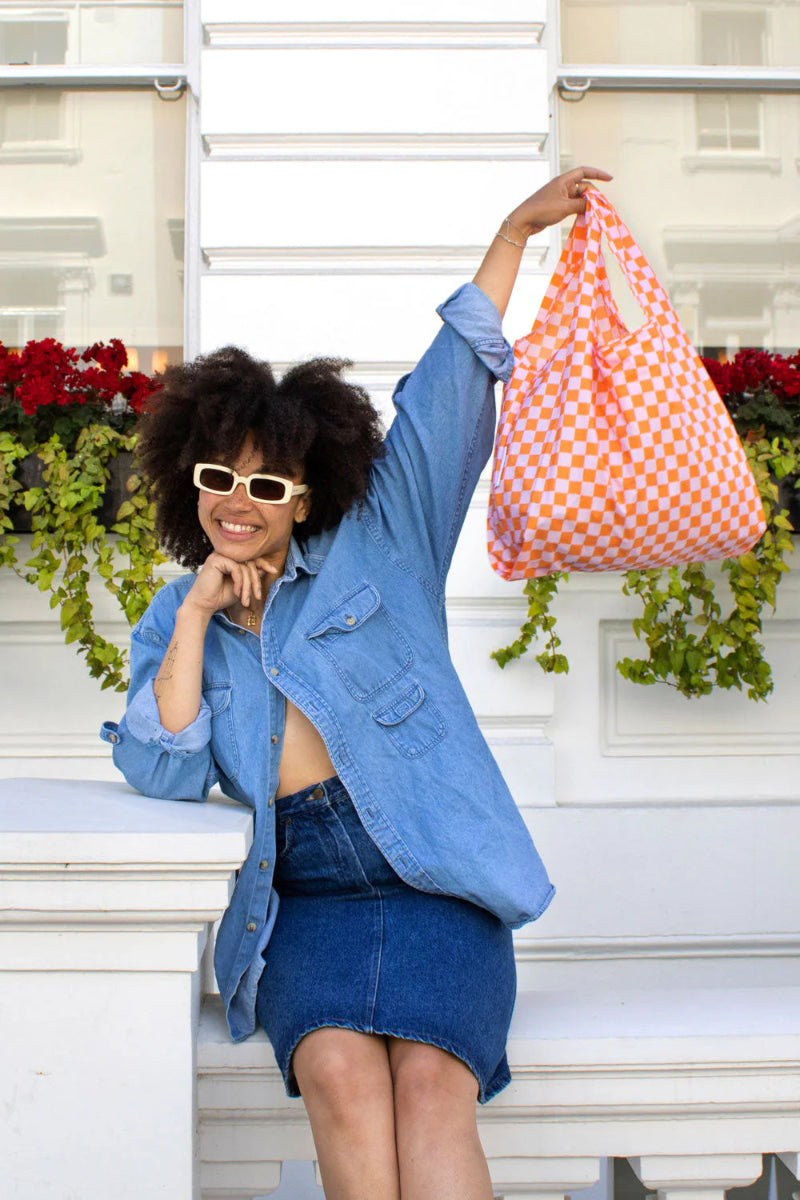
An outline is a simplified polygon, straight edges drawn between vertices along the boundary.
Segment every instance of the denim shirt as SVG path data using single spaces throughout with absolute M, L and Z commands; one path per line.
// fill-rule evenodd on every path
M 554 893 L 529 833 L 481 732 L 448 653 L 444 581 L 474 488 L 493 447 L 495 382 L 509 376 L 513 359 L 495 306 L 475 284 L 464 284 L 437 310 L 445 323 L 414 371 L 400 381 L 394 395 L 396 415 L 386 439 L 386 454 L 372 469 L 366 500 L 330 531 L 290 545 L 284 573 L 269 589 L 260 633 L 239 628 L 220 612 L 212 618 L 205 638 L 201 706 L 195 721 L 176 734 L 162 727 L 152 685 L 173 632 L 176 612 L 195 580 L 190 573 L 162 587 L 133 631 L 127 713 L 118 725 L 106 721 L 101 732 L 126 780 L 149 797 L 204 800 L 213 784 L 254 810 L 254 839 L 216 937 L 215 968 L 231 1034 L 238 1042 L 254 1032 L 256 990 L 279 901 L 271 886 L 275 851 L 274 809 L 287 697 L 314 723 L 368 833 L 398 874 L 419 891 L 460 897 L 492 912 L 513 928 L 540 916 Z

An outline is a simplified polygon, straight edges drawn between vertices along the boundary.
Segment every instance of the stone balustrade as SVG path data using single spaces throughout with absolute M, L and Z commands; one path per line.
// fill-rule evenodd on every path
M 518 934 L 520 993 L 508 1050 L 515 1082 L 478 1113 L 496 1191 L 508 1200 L 553 1200 L 594 1185 L 608 1156 L 627 1157 L 646 1186 L 671 1200 L 720 1200 L 724 1190 L 756 1179 L 764 1152 L 778 1152 L 795 1173 L 798 1162 L 797 1079 L 800 1066 L 800 966 L 796 920 L 799 885 L 794 867 L 793 807 L 764 806 L 525 810 L 561 892 L 548 914 Z M 287 1100 L 270 1048 L 261 1033 L 236 1046 L 229 1040 L 214 985 L 199 967 L 210 929 L 227 904 L 231 881 L 248 848 L 251 815 L 220 797 L 203 804 L 148 800 L 119 783 L 8 779 L 0 784 L 0 1003 L 3 1194 L 8 1200 L 151 1200 L 252 1200 L 278 1188 L 283 1161 L 313 1158 L 313 1144 L 301 1102 Z
M 210 925 L 226 907 L 233 873 L 245 858 L 250 839 L 251 815 L 226 803 L 166 803 L 140 796 L 123 784 L 48 780 L 8 780 L 0 783 L 0 1046 L 0 1154 L 3 1200 L 200 1200 L 195 1137 L 195 1056 L 200 1006 L 199 965 Z

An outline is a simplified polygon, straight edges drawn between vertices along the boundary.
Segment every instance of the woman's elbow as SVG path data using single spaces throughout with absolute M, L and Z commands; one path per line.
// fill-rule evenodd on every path
M 115 747 L 112 759 L 128 784 L 144 795 L 155 799 L 205 801 L 214 779 L 210 776 L 208 755 L 201 755 L 178 759 L 163 751 L 153 759 L 144 760 L 141 754 L 131 755 Z M 198 758 L 204 759 L 203 763 L 197 762 Z

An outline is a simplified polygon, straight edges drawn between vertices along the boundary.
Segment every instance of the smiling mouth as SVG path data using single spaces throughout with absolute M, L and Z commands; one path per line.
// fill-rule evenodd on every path
M 242 533 L 254 533 L 259 531 L 259 527 L 248 524 L 240 524 L 222 520 L 219 520 L 219 525 L 225 532 Z

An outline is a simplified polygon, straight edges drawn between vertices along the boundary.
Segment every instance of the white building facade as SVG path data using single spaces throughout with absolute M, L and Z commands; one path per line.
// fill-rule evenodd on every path
M 528 0 L 347 0 L 132 2 L 0 3 L 0 161 L 9 184 L 0 203 L 0 341 L 52 336 L 75 346 L 122 336 L 143 371 L 233 342 L 277 366 L 320 354 L 347 358 L 388 419 L 394 381 L 418 359 L 438 327 L 434 307 L 473 272 L 504 214 L 558 170 L 585 163 L 613 171 L 608 193 L 664 281 L 694 341 L 710 354 L 756 345 L 792 353 L 800 343 L 800 2 Z M 500 582 L 486 564 L 486 482 L 475 497 L 450 575 L 448 607 L 452 652 L 484 732 L 542 851 L 560 895 L 539 922 L 518 932 L 520 999 L 510 1053 L 516 1082 L 481 1115 L 496 1191 L 507 1197 L 560 1196 L 603 1181 L 608 1157 L 626 1156 L 650 1189 L 706 1200 L 758 1177 L 763 1153 L 776 1153 L 797 1174 L 800 969 L 796 846 L 800 840 L 800 574 L 789 574 L 764 635 L 776 685 L 766 705 L 724 692 L 696 701 L 623 681 L 614 664 L 637 649 L 629 619 L 638 612 L 614 575 L 572 577 L 556 607 L 570 674 L 545 677 L 530 654 L 501 671 L 488 654 L 513 639 L 526 611 L 520 585 Z M 0 1029 L 10 1052 L 0 1088 L 11 1117 L 2 1156 L 9 1200 L 252 1199 L 278 1187 L 282 1161 L 314 1157 L 301 1108 L 286 1101 L 264 1039 L 232 1048 L 220 1031 L 208 938 L 250 837 L 248 815 L 223 803 L 167 806 L 135 797 L 118 781 L 97 727 L 121 714 L 125 698 L 99 690 L 68 646 L 44 598 L 8 571 L 0 572 L 0 910 Z M 561 248 L 559 229 L 531 239 L 505 325 L 510 341 L 528 331 Z M 124 639 L 125 624 L 99 594 L 100 630 Z

